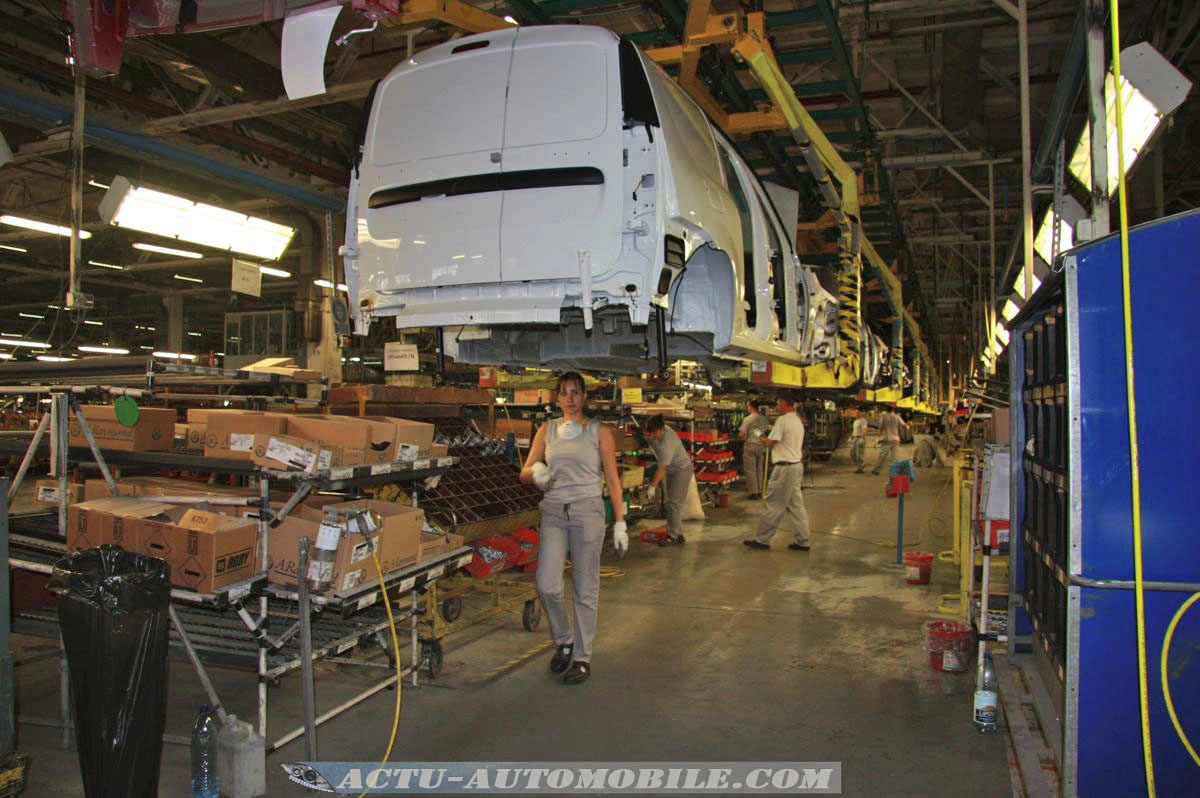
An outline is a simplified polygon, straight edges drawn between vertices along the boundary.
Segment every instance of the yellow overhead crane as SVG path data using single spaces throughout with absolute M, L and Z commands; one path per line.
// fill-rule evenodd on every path
M 919 325 L 904 306 L 901 283 L 862 232 L 859 211 L 858 176 L 844 160 L 794 94 L 775 57 L 766 36 L 763 12 L 711 14 L 710 0 L 693 0 L 689 5 L 682 44 L 646 50 L 647 56 L 661 64 L 679 64 L 677 81 L 726 133 L 733 136 L 768 130 L 787 129 L 798 144 L 839 229 L 839 354 L 834 362 L 805 367 L 768 362 L 768 380 L 771 384 L 815 388 L 849 388 L 858 383 L 861 371 L 861 308 L 862 276 L 864 267 L 877 279 L 891 309 L 916 346 L 919 360 L 936 374 L 936 364 L 921 337 Z M 747 64 L 773 103 L 772 109 L 727 114 L 698 79 L 696 70 L 703 47 L 728 43 L 736 57 Z

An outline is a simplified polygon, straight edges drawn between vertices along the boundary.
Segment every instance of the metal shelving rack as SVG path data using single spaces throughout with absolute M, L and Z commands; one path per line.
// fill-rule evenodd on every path
M 9 565 L 46 573 L 65 552 L 67 494 L 65 484 L 70 463 L 95 462 L 115 495 L 115 485 L 107 464 L 159 467 L 235 475 L 257 479 L 261 495 L 244 503 L 259 505 L 259 546 L 261 562 L 268 562 L 268 535 L 311 491 L 344 491 L 401 480 L 416 485 L 445 472 L 457 461 L 452 457 L 334 468 L 311 474 L 265 469 L 246 461 L 204 456 L 187 452 L 133 452 L 102 450 L 96 445 L 76 400 L 82 394 L 153 396 L 153 378 L 161 374 L 200 380 L 242 379 L 223 370 L 160 363 L 139 358 L 103 358 L 124 368 L 133 359 L 145 366 L 146 388 L 127 389 L 106 385 L 24 385 L 0 390 L 17 393 L 50 393 L 51 409 L 34 433 L 0 437 L 0 452 L 26 455 L 7 497 L 10 501 L 33 459 L 47 456 L 60 483 L 57 523 L 47 525 L 55 535 L 16 535 L 16 552 L 9 552 Z M 255 666 L 258 678 L 258 733 L 267 739 L 267 684 L 294 670 L 302 670 L 305 695 L 312 696 L 311 660 L 343 654 L 362 640 L 377 637 L 388 625 L 374 616 L 383 613 L 378 583 L 326 596 L 300 596 L 306 592 L 268 583 L 265 572 L 207 595 L 173 588 L 171 612 L 174 644 L 185 652 L 223 723 L 227 715 L 201 660 L 217 655 Z M 430 663 L 433 651 L 418 651 L 417 595 L 470 561 L 471 550 L 465 546 L 384 576 L 390 600 L 409 594 L 413 607 L 398 614 L 398 621 L 407 619 L 414 663 L 403 673 L 417 683 L 417 666 Z M 306 725 L 268 744 L 271 751 L 391 685 L 398 677 L 394 674 L 317 718 L 306 703 Z M 277 637 L 269 632 L 273 609 L 295 602 L 312 606 L 325 618 L 314 627 L 305 613 Z M 28 613 L 19 618 L 19 630 L 58 638 L 56 616 L 50 613 Z M 89 444 L 89 448 L 67 447 L 67 422 L 74 413 Z M 0 382 L 63 376 L 38 367 L 28 374 L 0 370 Z M 271 485 L 290 487 L 292 495 L 279 511 L 270 510 Z M 63 660 L 62 730 L 64 747 L 69 745 L 69 709 Z M 287 382 L 279 375 L 240 372 L 247 380 L 269 385 Z M 88 376 L 120 377 L 111 362 Z M 192 644 L 197 625 L 187 623 L 200 617 L 207 619 L 199 626 L 201 645 Z M 258 598 L 257 618 L 249 609 Z M 237 620 L 221 613 L 233 610 Z M 80 376 L 77 368 L 69 376 Z

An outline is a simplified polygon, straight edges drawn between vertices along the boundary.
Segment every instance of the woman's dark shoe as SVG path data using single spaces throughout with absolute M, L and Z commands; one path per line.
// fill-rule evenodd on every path
M 550 663 L 550 669 L 554 674 L 562 673 L 567 670 L 571 663 L 571 659 L 573 647 L 573 642 L 567 644 L 559 645 Z
M 584 682 L 589 678 L 591 669 L 589 663 L 580 661 L 576 661 L 571 663 L 570 667 L 563 676 L 564 683 L 569 684 L 578 684 Z

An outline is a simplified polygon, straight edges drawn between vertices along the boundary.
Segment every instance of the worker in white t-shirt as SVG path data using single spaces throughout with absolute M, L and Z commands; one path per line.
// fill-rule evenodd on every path
M 879 457 L 872 473 L 877 475 L 885 464 L 889 464 L 895 459 L 896 449 L 900 442 L 900 428 L 909 429 L 909 425 L 897 414 L 893 410 L 889 410 L 883 414 L 880 422 L 879 439 L 877 445 L 880 449 Z
M 770 548 L 769 544 L 785 517 L 792 521 L 794 540 L 787 548 L 799 551 L 809 552 L 809 525 L 801 488 L 803 473 L 802 455 L 805 430 L 793 399 L 787 397 L 777 399 L 777 408 L 780 414 L 764 443 L 770 450 L 772 457 L 772 467 L 764 499 L 764 508 L 755 535 L 742 542 L 749 548 L 763 550 Z
M 863 473 L 865 466 L 865 440 L 868 428 L 867 420 L 861 411 L 855 419 L 852 426 L 851 447 L 850 454 L 852 462 L 856 467 L 855 473 Z

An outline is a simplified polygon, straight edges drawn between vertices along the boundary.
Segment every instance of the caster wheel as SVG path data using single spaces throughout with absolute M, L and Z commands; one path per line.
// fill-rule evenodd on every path
M 441 605 L 441 614 L 444 620 L 448 623 L 452 623 L 458 619 L 462 613 L 462 601 L 461 597 L 453 597 L 443 601 Z
M 419 669 L 423 676 L 434 679 L 440 674 L 443 664 L 443 651 L 439 640 L 421 642 Z
M 524 629 L 531 632 L 535 630 L 539 626 L 542 616 L 542 610 L 540 602 L 534 598 L 525 602 L 522 614 L 522 621 Z

